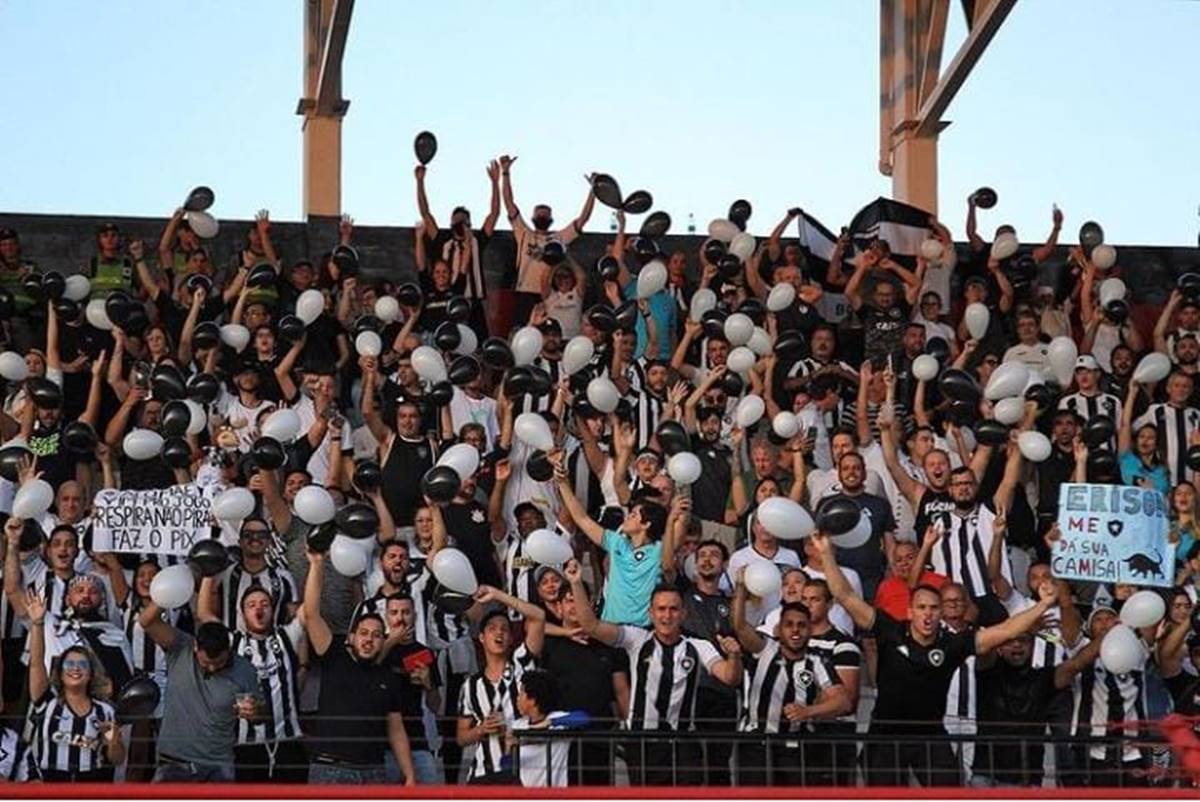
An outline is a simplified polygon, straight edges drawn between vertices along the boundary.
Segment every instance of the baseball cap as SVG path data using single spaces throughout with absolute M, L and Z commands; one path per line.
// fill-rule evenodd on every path
M 1086 619 L 1085 626 L 1086 631 L 1091 632 L 1094 620 L 1100 613 L 1109 613 L 1116 616 L 1117 612 L 1112 606 L 1101 604 L 1094 607 Z
M 1085 354 L 1077 357 L 1075 364 L 1075 369 L 1100 370 L 1100 368 L 1094 356 Z
M 554 333 L 560 335 L 562 334 L 562 329 L 560 323 L 555 319 L 551 317 L 548 317 L 538 325 L 538 330 L 544 333 Z
M 18 239 L 17 233 L 14 229 L 5 227 L 0 227 L 0 241 L 12 239 Z
M 546 574 L 551 573 L 557 574 L 562 580 L 564 578 L 560 569 L 557 565 L 542 564 L 537 567 L 534 573 L 534 579 L 535 583 L 539 583 Z
M 96 233 L 97 235 L 109 232 L 119 233 L 119 229 L 115 222 L 108 221 L 99 225 L 96 229 Z
M 638 451 L 634 462 L 640 461 L 644 457 L 652 457 L 661 464 L 662 456 L 659 451 L 648 446 L 645 446 Z

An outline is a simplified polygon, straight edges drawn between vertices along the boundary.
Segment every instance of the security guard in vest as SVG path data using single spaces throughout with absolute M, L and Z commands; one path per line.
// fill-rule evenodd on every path
M 108 222 L 100 226 L 96 231 L 97 247 L 97 255 L 90 260 L 87 274 L 91 284 L 93 298 L 103 298 L 119 290 L 131 293 L 133 288 L 134 262 L 120 253 L 120 233 L 116 223 Z

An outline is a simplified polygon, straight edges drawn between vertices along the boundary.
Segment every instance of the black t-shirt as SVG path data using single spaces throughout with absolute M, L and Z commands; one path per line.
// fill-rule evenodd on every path
M 503 584 L 495 557 L 495 547 L 491 537 L 491 525 L 487 516 L 487 509 L 475 500 L 465 504 L 451 503 L 443 508 L 446 530 L 454 538 L 454 545 L 468 557 L 479 583 L 497 587 Z
M 992 667 L 977 672 L 977 717 L 979 734 L 988 736 L 977 741 L 974 757 L 974 771 L 1001 782 L 1024 785 L 1031 783 L 1042 775 L 1041 736 L 1051 702 L 1057 691 L 1055 684 L 1055 668 L 1014 667 L 1000 658 Z M 1029 741 L 1007 740 L 992 741 L 989 736 L 1025 736 Z
M 592 639 L 585 645 L 565 637 L 547 636 L 537 665 L 555 676 L 560 690 L 560 710 L 584 710 L 595 719 L 611 719 L 614 715 L 614 694 L 612 676 L 621 671 L 618 650 Z
M 837 494 L 828 498 L 848 499 L 856 503 L 870 518 L 872 533 L 870 539 L 861 546 L 854 548 L 838 548 L 837 560 L 840 565 L 851 568 L 858 572 L 862 581 L 865 598 L 872 599 L 879 583 L 882 581 L 885 571 L 885 558 L 883 552 L 884 532 L 896 531 L 896 524 L 891 506 L 885 498 L 864 493 L 856 496 Z
M 75 478 L 76 460 L 75 456 L 65 448 L 61 441 L 63 424 L 61 420 L 52 427 L 44 429 L 40 423 L 35 423 L 28 441 L 29 448 L 36 456 L 36 470 L 43 473 L 43 479 L 56 489 L 64 482 Z
M 422 505 L 421 477 L 434 465 L 435 457 L 430 441 L 426 438 L 410 441 L 396 435 L 382 468 L 383 478 L 382 491 L 385 502 L 394 519 L 397 526 L 412 526 L 417 507 Z
M 1176 712 L 1186 716 L 1195 716 L 1200 715 L 1200 677 L 1183 672 L 1172 677 L 1163 679 L 1165 684 L 1173 699 Z M 1200 721 L 1195 729 L 1200 733 Z
M 353 658 L 347 649 L 344 636 L 334 636 L 325 654 L 314 657 L 321 662 L 321 680 L 317 714 L 310 746 L 314 753 L 323 753 L 347 762 L 368 765 L 382 765 L 388 745 L 387 714 L 391 712 L 403 713 L 405 701 L 400 680 L 390 668 L 370 662 L 364 663 Z
M 798 300 L 791 305 L 777 314 L 777 329 L 780 333 L 792 330 L 802 332 L 807 343 L 813 331 L 817 326 L 824 322 L 820 314 L 816 308 L 802 301 Z
M 310 366 L 319 365 L 331 368 L 336 365 L 339 355 L 337 343 L 338 337 L 343 334 L 343 329 L 337 320 L 327 314 L 323 313 L 306 328 L 305 345 L 302 354 L 302 361 L 304 366 Z
M 428 750 L 423 719 L 425 688 L 410 679 L 410 673 L 423 666 L 428 667 L 433 688 L 437 689 L 442 687 L 442 681 L 437 668 L 436 654 L 428 647 L 418 642 L 414 641 L 410 643 L 397 645 L 387 656 L 383 663 L 395 674 L 403 704 L 404 725 L 412 750 Z
M 696 587 L 680 572 L 677 578 L 676 583 L 683 597 L 685 615 L 683 629 L 685 635 L 711 641 L 715 646 L 717 636 L 735 636 L 731 618 L 731 598 L 724 593 L 712 594 L 704 593 Z M 736 690 L 713 678 L 706 671 L 700 678 L 700 686 L 731 697 L 736 695 Z
M 461 294 L 462 278 L 444 290 L 437 290 L 427 273 L 422 273 L 419 278 L 423 296 L 423 303 L 417 326 L 418 330 L 432 332 L 446 319 L 446 308 L 450 299 Z
M 1039 495 L 1037 512 L 1040 517 L 1052 517 L 1058 513 L 1059 485 L 1069 482 L 1075 467 L 1074 455 L 1070 450 L 1064 451 L 1055 446 L 1047 459 L 1037 465 L 1037 476 Z
M 692 489 L 693 515 L 701 520 L 708 521 L 723 522 L 732 475 L 732 469 L 729 462 L 731 455 L 729 448 L 719 443 L 703 443 L 697 438 L 695 445 L 695 453 L 702 466 L 702 472 Z
M 857 312 L 864 328 L 864 359 L 872 359 L 885 356 L 900 346 L 904 330 L 910 317 L 906 304 L 898 301 L 885 310 L 870 303 L 864 303 Z
M 922 646 L 911 637 L 908 623 L 898 621 L 880 610 L 876 610 L 876 617 L 871 632 L 878 641 L 878 698 L 873 716 L 872 729 L 878 731 L 941 732 L 949 684 L 954 673 L 968 657 L 975 655 L 975 633 L 971 629 L 957 634 L 941 627 L 932 645 Z M 923 724 L 890 724 L 885 722 L 923 722 Z

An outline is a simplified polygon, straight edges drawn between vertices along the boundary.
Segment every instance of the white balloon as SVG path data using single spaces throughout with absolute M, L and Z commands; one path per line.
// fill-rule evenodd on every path
M 288 408 L 282 408 L 271 413 L 266 419 L 261 430 L 261 434 L 266 437 L 270 437 L 282 443 L 287 444 L 295 440 L 300 433 L 302 424 L 298 414 L 295 410 Z
M 511 343 L 511 349 L 516 367 L 530 364 L 540 355 L 543 345 L 543 336 L 540 330 L 533 326 L 525 326 L 516 332 Z
M 756 513 L 757 520 L 767 532 L 782 540 L 797 540 L 808 536 L 814 531 L 815 525 L 810 515 L 802 506 L 788 498 L 778 496 L 766 499 L 758 507 Z
M 126 435 L 123 441 L 123 450 L 126 456 L 133 460 L 140 461 L 150 459 L 158 455 L 162 451 L 163 439 L 158 432 L 148 429 L 137 428 L 131 431 Z
M 926 381 L 931 381 L 937 376 L 940 368 L 938 361 L 934 356 L 927 354 L 921 354 L 913 360 L 911 368 L 912 375 L 919 380 Z
M 594 378 L 589 382 L 586 393 L 588 400 L 594 408 L 603 413 L 607 414 L 615 411 L 620 399 L 619 391 L 610 379 L 602 376 Z
M 18 382 L 24 381 L 28 376 L 28 367 L 24 358 L 18 353 L 11 351 L 0 353 L 0 376 L 9 381 Z
M 922 241 L 920 248 L 920 254 L 927 262 L 937 262 L 942 258 L 945 249 L 941 241 L 933 238 L 929 238 Z
M 1165 602 L 1160 594 L 1151 590 L 1143 590 L 1135 593 L 1121 606 L 1120 618 L 1123 623 L 1134 629 L 1156 625 L 1162 620 L 1166 612 Z
M 180 563 L 160 570 L 151 581 L 150 590 L 150 597 L 155 604 L 164 609 L 175 609 L 183 606 L 190 601 L 195 587 L 195 580 L 190 567 L 185 563 Z
M 667 467 L 668 475 L 679 485 L 690 485 L 699 479 L 702 469 L 701 463 L 696 455 L 690 452 L 680 452 L 670 457 Z
M 653 260 L 644 266 L 638 273 L 636 287 L 636 295 L 638 299 L 646 299 L 660 291 L 665 287 L 668 278 L 666 266 L 660 260 Z
M 191 399 L 184 399 L 184 402 L 188 408 L 190 413 L 190 417 L 187 432 L 190 435 L 198 435 L 207 427 L 207 415 L 203 406 L 199 403 Z
M 1037 431 L 1025 431 L 1018 436 L 1018 447 L 1023 456 L 1032 462 L 1039 463 L 1044 461 L 1051 455 L 1052 445 L 1045 435 Z
M 1106 270 L 1112 267 L 1116 264 L 1117 256 L 1116 250 L 1113 246 L 1106 244 L 1102 244 L 1095 247 L 1091 254 L 1090 260 L 1099 270 Z
M 230 347 L 235 351 L 240 353 L 248 345 L 250 338 L 250 332 L 246 327 L 240 324 L 225 324 L 220 327 L 220 338 L 222 342 Z
M 756 241 L 753 235 L 747 232 L 739 231 L 732 239 L 729 244 L 728 252 L 736 256 L 739 260 L 744 261 L 748 259 L 754 252 L 756 245 Z
M 63 297 L 69 300 L 79 302 L 90 296 L 91 288 L 90 280 L 85 276 L 80 274 L 76 274 L 67 277 L 65 280 L 65 285 Z
M 332 497 L 325 488 L 317 485 L 307 485 L 299 490 L 294 498 L 293 509 L 296 516 L 306 523 L 313 525 L 320 525 L 328 522 L 334 518 L 335 512 L 335 504 Z
M 433 383 L 444 381 L 446 377 L 446 367 L 442 355 L 434 348 L 422 345 L 414 349 L 411 356 L 411 363 L 415 371 L 423 380 Z
M 443 453 L 437 462 L 439 466 L 443 465 L 450 466 L 458 475 L 461 481 L 465 481 L 475 474 L 478 469 L 480 461 L 480 455 L 478 450 L 475 446 L 468 443 L 460 443 L 452 446 Z M 531 413 L 524 413 L 518 420 L 526 414 Z
M 565 346 L 561 362 L 562 370 L 568 375 L 572 375 L 587 366 L 594 356 L 595 346 L 593 341 L 585 335 L 578 335 L 570 340 Z
M 1074 340 L 1068 336 L 1060 336 L 1053 338 L 1048 347 L 1048 361 L 1058 384 L 1064 388 L 1070 385 L 1072 379 L 1078 352 L 1077 346 Z
M 700 321 L 705 313 L 716 307 L 718 300 L 714 291 L 708 288 L 700 288 L 694 293 L 690 304 L 689 313 L 689 317 L 694 321 Z
M 996 401 L 1004 398 L 1017 396 L 1023 393 L 1029 378 L 1028 368 L 1022 363 L 1014 361 L 1003 363 L 995 369 L 987 384 L 985 391 L 985 397 L 989 400 Z
M 253 493 L 245 487 L 230 487 L 217 495 L 213 500 L 211 510 L 213 517 L 220 521 L 231 522 L 238 522 L 250 516 L 254 510 L 256 503 Z
M 1133 380 L 1139 384 L 1146 384 L 1158 382 L 1165 378 L 1171 372 L 1171 363 L 1168 356 L 1160 352 L 1151 352 L 1141 359 L 1133 374 Z
M 432 561 L 431 570 L 438 582 L 449 590 L 468 595 L 474 595 L 478 589 L 478 583 L 469 559 L 463 552 L 453 548 L 443 548 L 436 553 Z
M 736 312 L 729 315 L 724 322 L 724 334 L 732 347 L 742 346 L 749 342 L 754 330 L 754 324 L 750 317 L 742 313 Z
M 743 397 L 737 405 L 734 416 L 736 424 L 741 428 L 746 429 L 758 422 L 765 413 L 765 402 L 759 395 L 750 394 Z
M 514 435 L 521 441 L 536 449 L 550 452 L 554 447 L 553 435 L 546 420 L 538 413 L 526 412 L 519 415 L 514 423 Z
M 735 348 L 729 352 L 726 361 L 727 368 L 734 373 L 745 374 L 751 370 L 757 360 L 755 353 L 749 348 L 743 345 Z
M 990 320 L 990 312 L 984 304 L 976 302 L 970 304 L 966 309 L 964 316 L 966 328 L 973 339 L 980 340 L 986 335 Z
M 375 357 L 379 356 L 382 351 L 382 341 L 379 335 L 375 331 L 366 330 L 359 333 L 355 339 L 355 350 L 360 356 Z
M 95 328 L 106 331 L 110 331 L 115 327 L 107 314 L 104 298 L 97 298 L 89 301 L 85 311 L 85 315 L 87 322 Z
M 397 321 L 401 315 L 401 310 L 397 299 L 391 296 L 385 295 L 378 298 L 375 304 L 374 309 L 375 316 L 379 318 L 385 324 Z
M 999 400 L 993 407 L 993 416 L 995 420 L 1005 425 L 1013 425 L 1020 421 L 1024 415 L 1024 398 L 1019 396 L 1017 397 L 1010 397 Z
M 796 288 L 790 283 L 785 281 L 773 286 L 768 295 L 766 302 L 767 309 L 772 312 L 778 312 L 788 308 L 795 301 L 796 295 Z
M 24 520 L 37 518 L 48 511 L 54 500 L 54 490 L 49 483 L 41 479 L 33 479 L 22 484 L 15 494 L 12 503 L 12 516 Z
M 296 316 L 300 318 L 306 326 L 314 322 L 323 312 L 325 308 L 325 300 L 323 294 L 317 289 L 308 289 L 301 293 L 296 302 Z
M 744 582 L 747 591 L 760 598 L 772 597 L 781 591 L 781 581 L 782 577 L 779 569 L 774 563 L 764 560 L 755 560 L 747 565 L 744 575 Z
M 469 355 L 475 353 L 478 349 L 478 341 L 477 336 L 473 329 L 459 322 L 456 326 L 459 333 L 460 345 L 455 349 L 455 353 L 462 355 Z
M 210 214 L 204 211 L 188 211 L 184 215 L 192 231 L 201 239 L 211 239 L 217 236 L 219 229 L 219 225 L 216 219 Z
M 1127 293 L 1127 288 L 1124 282 L 1120 279 L 1115 277 L 1106 279 L 1100 284 L 1099 293 L 1100 302 L 1102 307 L 1106 306 L 1114 300 L 1124 299 Z
M 713 219 L 708 226 L 708 233 L 710 237 L 721 241 L 727 244 L 731 242 L 741 231 L 735 224 L 726 219 Z
M 370 555 L 358 540 L 339 534 L 332 540 L 329 551 L 329 558 L 335 569 L 344 576 L 352 578 L 362 575 L 369 568 Z
M 570 541 L 566 538 L 549 529 L 539 529 L 532 532 L 525 538 L 523 552 L 536 563 L 543 565 L 562 565 L 574 558 L 574 553 Z
M 764 329 L 756 326 L 747 346 L 759 357 L 765 356 L 771 353 L 773 346 L 770 336 Z
M 831 542 L 840 549 L 853 549 L 863 546 L 870 540 L 872 533 L 872 528 L 870 519 L 867 515 L 860 513 L 859 519 L 854 528 L 840 535 L 831 535 Z
M 1125 674 L 1141 668 L 1146 659 L 1146 652 L 1136 632 L 1124 623 L 1114 625 L 1105 635 L 1100 647 L 1100 661 L 1105 669 L 1114 674 Z
M 785 439 L 789 439 L 796 436 L 799 431 L 799 422 L 797 417 L 794 413 L 785 410 L 776 414 L 772 421 L 772 428 L 776 435 Z
M 996 260 L 1002 260 L 1010 257 L 1018 251 L 1019 247 L 1019 242 L 1015 234 L 1006 233 L 997 237 L 993 243 L 991 249 L 991 257 Z

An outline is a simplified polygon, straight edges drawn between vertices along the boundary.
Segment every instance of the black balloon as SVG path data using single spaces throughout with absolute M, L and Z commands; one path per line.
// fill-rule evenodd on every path
M 1195 471 L 1200 471 L 1200 445 L 1193 445 L 1188 448 L 1186 455 L 1186 461 L 1189 468 Z
M 752 213 L 752 208 L 750 202 L 744 199 L 739 199 L 732 203 L 727 215 L 727 219 L 737 225 L 740 230 L 745 231 L 745 225 Z
M 371 331 L 377 334 L 383 330 L 383 322 L 376 316 L 370 313 L 359 315 L 354 321 L 352 334 L 355 338 L 361 333 L 365 331 Z
M 662 421 L 657 430 L 656 435 L 661 451 L 669 457 L 681 452 L 690 451 L 692 446 L 690 436 L 686 430 L 678 421 L 672 420 Z
M 774 344 L 774 353 L 783 360 L 792 360 L 802 357 L 806 349 L 806 344 L 803 336 L 799 331 L 791 330 L 781 334 Z
M 949 399 L 966 402 L 972 404 L 977 403 L 981 395 L 981 390 L 976 380 L 964 370 L 951 368 L 942 372 L 939 381 L 939 387 L 943 395 Z
M 38 408 L 45 409 L 56 409 L 61 407 L 63 400 L 62 391 L 60 387 L 52 381 L 43 377 L 30 377 L 26 383 L 26 392 Z
M 466 299 L 460 296 L 454 296 L 447 301 L 445 312 L 447 319 L 456 323 L 467 323 L 470 317 L 471 309 L 470 302 Z
M 665 211 L 655 211 L 642 222 L 639 232 L 642 236 L 653 238 L 657 238 L 662 236 L 667 233 L 670 228 L 672 222 L 670 217 Z
M 210 373 L 201 373 L 193 376 L 186 383 L 187 394 L 190 399 L 201 404 L 213 403 L 218 397 L 220 390 L 220 381 Z
M 977 441 L 982 444 L 994 446 L 1001 446 L 1009 440 L 1009 428 L 997 420 L 984 420 L 975 425 L 974 430 Z
M 126 319 L 125 323 L 122 327 L 128 335 L 136 337 L 142 336 L 151 323 L 144 309 L 140 304 L 136 304 L 129 313 Z
M 213 538 L 197 540 L 189 552 L 187 560 L 190 566 L 203 577 L 212 577 L 221 573 L 229 564 L 229 555 L 227 550 L 220 540 Z
M 282 466 L 288 457 L 281 443 L 274 438 L 264 436 L 259 438 L 254 442 L 250 452 L 259 468 L 267 470 L 274 470 Z
M 535 397 L 541 397 L 549 394 L 553 387 L 553 382 L 549 374 L 545 369 L 534 366 L 529 366 L 530 383 L 528 393 Z
M 727 372 L 721 377 L 720 386 L 727 397 L 736 397 L 740 396 L 745 387 L 744 381 L 738 374 L 731 372 Z
M 617 182 L 611 175 L 600 173 L 592 175 L 592 189 L 597 200 L 614 209 L 621 209 L 622 204 L 621 193 Z
M 640 236 L 634 239 L 633 248 L 636 257 L 640 264 L 644 265 L 658 256 L 660 252 L 657 244 L 649 237 Z
M 598 304 L 588 309 L 587 316 L 588 321 L 594 328 L 603 333 L 611 333 L 617 326 L 617 321 L 612 309 L 604 304 Z
M 166 438 L 163 444 L 161 454 L 163 461 L 172 468 L 187 468 L 191 462 L 191 449 L 185 438 L 178 436 Z
M 1043 384 L 1034 384 L 1027 388 L 1024 395 L 1026 400 L 1035 402 L 1040 410 L 1044 410 L 1048 408 L 1053 400 L 1053 393 L 1047 385 Z
M 0 320 L 8 320 L 15 313 L 15 301 L 11 292 L 6 288 L 0 288 Z
M 640 315 L 636 299 L 630 299 L 621 303 L 614 312 L 614 317 L 618 327 L 626 331 L 631 331 L 635 330 L 639 314 Z
M 645 190 L 636 190 L 624 199 L 623 206 L 624 211 L 629 214 L 641 214 L 649 210 L 653 203 L 653 199 L 650 193 Z
M 246 284 L 252 288 L 266 288 L 276 283 L 277 275 L 274 268 L 271 264 L 263 262 L 253 266 L 249 272 L 246 279 Z
M 724 337 L 724 325 L 726 314 L 719 309 L 711 309 L 702 315 L 701 320 L 705 337 Z
M 533 380 L 528 366 L 518 366 L 509 370 L 504 382 L 504 390 L 507 397 L 513 399 L 525 394 L 529 393 Z
M 378 463 L 371 460 L 363 460 L 356 465 L 353 477 L 353 484 L 364 493 L 369 493 L 382 486 L 382 470 Z
M 566 251 L 562 243 L 556 240 L 548 240 L 542 247 L 542 261 L 547 265 L 552 268 L 562 263 L 566 256 Z
M 432 161 L 437 152 L 438 146 L 436 137 L 431 131 L 422 131 L 415 136 L 414 143 L 414 152 L 420 164 L 425 165 Z
M 11 445 L 0 449 L 0 476 L 14 483 L 19 481 L 20 464 L 25 457 L 31 456 L 31 452 L 28 448 L 17 445 Z
M 111 293 L 105 301 L 105 310 L 110 321 L 118 327 L 125 328 L 136 304 L 126 292 L 118 290 Z
M 448 381 L 441 381 L 434 384 L 430 389 L 426 397 L 437 407 L 443 407 L 448 405 L 451 401 L 453 397 L 453 385 Z
M 620 266 L 618 260 L 614 257 L 610 255 L 606 255 L 597 260 L 596 269 L 603 281 L 618 281 Z
M 418 307 L 422 302 L 423 297 L 422 292 L 418 284 L 409 282 L 401 285 L 397 291 L 396 296 L 398 301 L 402 306 L 411 307 Z
M 1107 449 L 1099 449 L 1089 452 L 1087 460 L 1088 478 L 1095 481 L 1112 481 L 1116 479 L 1117 473 L 1117 463 L 1115 455 Z
M 1114 299 L 1104 306 L 1104 316 L 1113 323 L 1119 325 L 1123 324 L 1129 318 L 1129 306 L 1127 302 L 1121 299 Z
M 338 510 L 334 520 L 340 530 L 347 535 L 356 539 L 363 539 L 373 537 L 378 533 L 380 524 L 379 516 L 374 507 L 365 503 L 351 503 Z
M 925 353 L 934 357 L 940 363 L 944 365 L 949 358 L 951 353 L 948 343 L 944 338 L 935 336 L 926 340 Z
M 94 452 L 98 441 L 96 433 L 88 423 L 76 420 L 69 423 L 63 428 L 62 437 L 67 449 L 78 454 L 90 454 Z
M 299 340 L 304 337 L 306 327 L 302 320 L 295 315 L 286 315 L 279 320 L 278 327 L 278 334 L 280 339 L 289 342 L 294 342 Z
M 434 605 L 444 612 L 454 615 L 461 616 L 466 614 L 476 602 L 471 595 L 454 592 L 439 586 L 433 595 Z
M 61 273 L 54 271 L 50 271 L 45 274 L 42 280 L 42 289 L 43 293 L 47 299 L 56 301 L 62 298 L 65 288 L 65 280 Z
M 73 323 L 79 319 L 81 311 L 78 303 L 68 299 L 62 298 L 55 301 L 54 305 L 56 314 L 61 321 L 69 323 Z
M 180 400 L 171 400 L 164 404 L 160 413 L 160 428 L 163 435 L 167 437 L 180 437 L 186 434 L 191 418 L 191 411 L 187 404 Z
M 858 522 L 861 514 L 861 510 L 857 502 L 847 497 L 839 497 L 826 500 L 819 505 L 816 511 L 816 526 L 821 532 L 831 535 L 842 535 L 854 529 Z
M 721 258 L 727 254 L 727 248 L 723 242 L 714 238 L 706 241 L 703 246 L 703 253 L 705 260 L 711 264 L 716 265 L 720 262 Z
M 307 548 L 314 553 L 326 553 L 329 549 L 333 540 L 338 533 L 338 529 L 334 521 L 329 521 L 323 524 L 311 527 L 306 537 Z
M 483 363 L 492 368 L 499 370 L 504 370 L 513 367 L 514 360 L 511 348 L 504 339 L 497 337 L 489 337 L 483 344 L 480 350 Z
M 220 331 L 219 326 L 214 322 L 208 320 L 197 325 L 193 335 L 193 346 L 197 349 L 206 349 L 216 347 L 220 344 Z
M 181 370 L 173 364 L 164 363 L 155 367 L 151 374 L 151 385 L 153 397 L 161 401 L 167 401 L 184 398 L 187 394 L 186 383 Z
M 352 247 L 344 245 L 338 245 L 331 254 L 333 260 L 339 271 L 339 277 L 343 278 L 357 275 L 359 268 L 359 260 L 357 251 Z
M 530 455 L 526 462 L 525 468 L 528 476 L 535 481 L 540 482 L 549 481 L 553 476 L 554 468 L 545 451 L 539 450 L 535 450 Z
M 22 279 L 22 286 L 25 293 L 36 303 L 40 303 L 44 300 L 43 295 L 43 276 L 39 273 L 34 272 L 26 276 Z
M 1088 447 L 1094 449 L 1110 443 L 1115 433 L 1115 426 L 1113 420 L 1106 415 L 1095 415 L 1089 418 L 1083 429 L 1083 438 Z
M 157 709 L 161 700 L 161 690 L 153 678 L 144 674 L 139 674 L 128 681 L 120 690 L 114 699 L 115 715 L 122 721 L 127 721 L 133 719 L 142 719 L 151 717 Z
M 1104 233 L 1102 227 L 1097 223 L 1093 221 L 1089 221 L 1082 224 L 1079 234 L 1079 241 L 1084 250 L 1089 254 L 1092 249 L 1104 242 Z
M 1177 287 L 1184 296 L 1191 300 L 1197 300 L 1200 296 L 1200 273 L 1189 272 L 1180 276 L 1177 281 Z
M 756 298 L 747 298 L 738 306 L 737 311 L 748 316 L 756 325 L 761 326 L 765 323 L 767 309 L 762 301 Z
M 477 359 L 469 355 L 460 355 L 453 360 L 447 371 L 449 381 L 456 386 L 462 386 L 470 383 L 479 377 L 482 369 Z
M 27 519 L 24 523 L 19 541 L 18 547 L 19 551 L 24 552 L 30 551 L 36 548 L 40 548 L 45 542 L 46 534 L 39 523 L 35 520 L 31 519 Z
M 444 351 L 453 351 L 458 348 L 461 343 L 461 336 L 456 323 L 447 320 L 441 323 L 434 332 L 434 341 L 437 347 Z
M 954 400 L 946 411 L 946 417 L 955 424 L 961 427 L 970 426 L 977 418 L 977 403 L 960 400 Z
M 455 497 L 459 490 L 461 482 L 460 478 L 456 471 L 449 466 L 444 465 L 431 468 L 423 476 L 421 482 L 421 489 L 423 494 L 433 501 L 439 503 L 447 503 Z
M 975 204 L 978 208 L 987 209 L 994 207 L 998 199 L 995 190 L 989 187 L 982 187 L 973 194 Z
M 742 265 L 738 257 L 732 254 L 726 254 L 718 260 L 717 264 L 718 272 L 727 279 L 732 279 L 739 275 L 742 269 Z
M 189 275 L 185 282 L 185 288 L 190 293 L 194 293 L 199 289 L 203 289 L 206 296 L 211 296 L 212 286 L 212 279 L 207 275 L 200 273 L 194 273 Z

